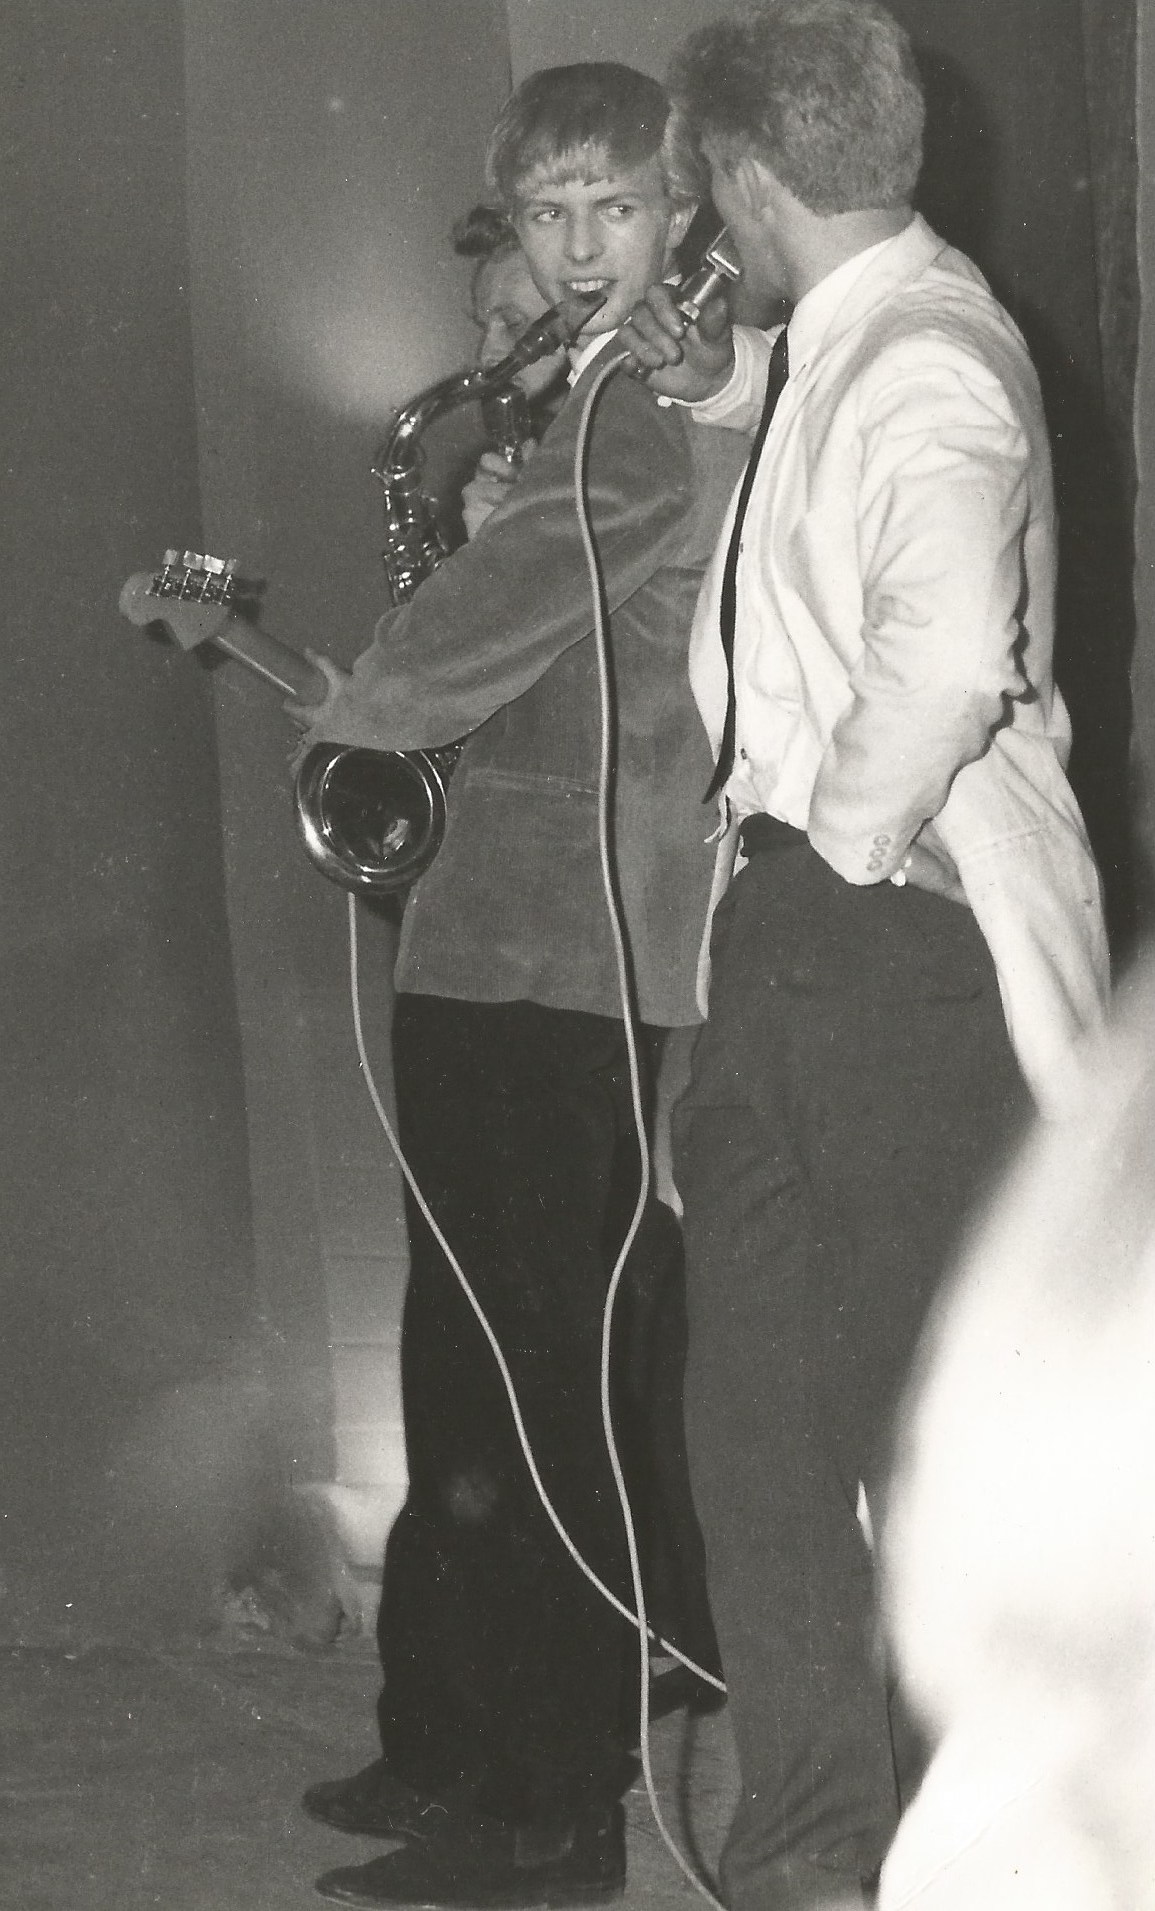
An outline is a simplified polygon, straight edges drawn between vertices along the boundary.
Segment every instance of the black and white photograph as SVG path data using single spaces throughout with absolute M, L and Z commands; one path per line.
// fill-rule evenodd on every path
M 1 20 L 4 828 L 0 835 L 0 1908 L 4 1911 L 568 1911 L 1155 1911 L 1155 317 L 1155 34 L 1140 0 L 10 0 Z

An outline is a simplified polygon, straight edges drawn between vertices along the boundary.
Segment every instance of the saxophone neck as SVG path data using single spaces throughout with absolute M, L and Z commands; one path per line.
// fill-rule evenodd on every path
M 522 464 L 525 444 L 536 435 L 529 401 L 518 385 L 514 384 L 498 390 L 482 401 L 481 414 L 486 440 L 490 447 L 501 455 L 512 468 Z
M 472 368 L 433 384 L 396 413 L 371 469 L 384 491 L 385 541 L 382 557 L 393 603 L 404 602 L 448 553 L 449 546 L 435 499 L 423 491 L 421 439 L 429 426 L 446 412 L 473 401 L 489 407 L 487 424 L 511 464 L 520 460 L 520 444 L 531 435 L 524 398 L 514 383 L 519 372 L 535 361 L 560 351 L 574 340 L 603 299 L 577 296 L 556 306 L 519 338 L 510 353 L 490 369 Z
M 433 384 L 396 413 L 373 466 L 373 474 L 388 489 L 391 483 L 405 480 L 420 469 L 420 439 L 429 426 L 444 413 L 468 402 L 485 402 L 513 385 L 518 373 L 539 360 L 565 349 L 577 336 L 604 300 L 603 295 L 577 295 L 556 305 L 519 337 L 509 354 L 489 369 L 472 368 Z
M 486 374 L 471 369 L 430 386 L 396 414 L 371 469 L 383 489 L 385 541 L 381 553 L 392 603 L 406 602 L 428 574 L 448 555 L 450 545 L 436 500 L 423 490 L 421 439 L 430 425 L 446 412 L 485 394 Z
M 483 399 L 489 392 L 489 374 L 477 369 L 470 369 L 433 384 L 396 412 L 372 468 L 372 474 L 388 489 L 391 482 L 417 481 L 421 463 L 420 440 L 431 424 L 446 412 L 471 401 Z
M 512 380 L 518 372 L 541 358 L 563 350 L 574 343 L 590 319 L 605 302 L 605 294 L 574 294 L 548 311 L 519 337 L 508 356 L 492 369 L 492 376 L 504 383 Z

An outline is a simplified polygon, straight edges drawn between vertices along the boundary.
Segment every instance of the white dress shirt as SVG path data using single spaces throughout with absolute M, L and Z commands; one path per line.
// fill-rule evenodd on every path
M 1099 879 L 1064 768 L 1071 738 L 1066 710 L 1053 684 L 1054 515 L 1049 449 L 1037 381 L 1022 338 L 975 268 L 915 217 L 903 232 L 846 262 L 801 299 L 788 325 L 790 375 L 773 417 L 745 517 L 736 586 L 736 763 L 722 797 L 728 817 L 764 811 L 808 832 L 815 850 L 853 884 L 899 878 L 915 842 L 929 855 L 930 886 L 966 896 L 991 947 L 1019 1060 L 1041 1106 L 1061 1100 L 1074 1043 L 1101 1018 L 1108 981 Z M 693 689 L 715 752 L 722 734 L 728 685 L 718 626 L 719 591 L 733 508 L 699 601 L 689 655 Z M 698 420 L 753 429 L 760 409 L 773 335 L 736 328 L 734 373 L 723 393 L 693 410 Z

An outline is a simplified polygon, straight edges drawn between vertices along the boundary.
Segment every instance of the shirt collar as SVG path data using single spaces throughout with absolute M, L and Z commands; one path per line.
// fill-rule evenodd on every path
M 900 232 L 863 249 L 829 273 L 807 292 L 794 309 L 787 326 L 789 358 L 791 377 L 803 370 L 819 350 L 836 311 L 868 264 L 887 248 L 896 244 L 904 235 Z
M 578 346 L 569 348 L 570 368 L 568 375 L 568 383 L 573 386 L 592 360 L 610 341 L 617 334 L 613 333 L 604 333 L 595 336 L 587 342 Z

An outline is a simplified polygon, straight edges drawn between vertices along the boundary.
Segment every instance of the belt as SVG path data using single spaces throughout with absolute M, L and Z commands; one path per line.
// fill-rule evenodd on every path
M 747 858 L 764 851 L 777 850 L 809 843 L 807 833 L 769 814 L 759 813 L 743 818 L 740 825 L 740 844 L 742 852 Z

